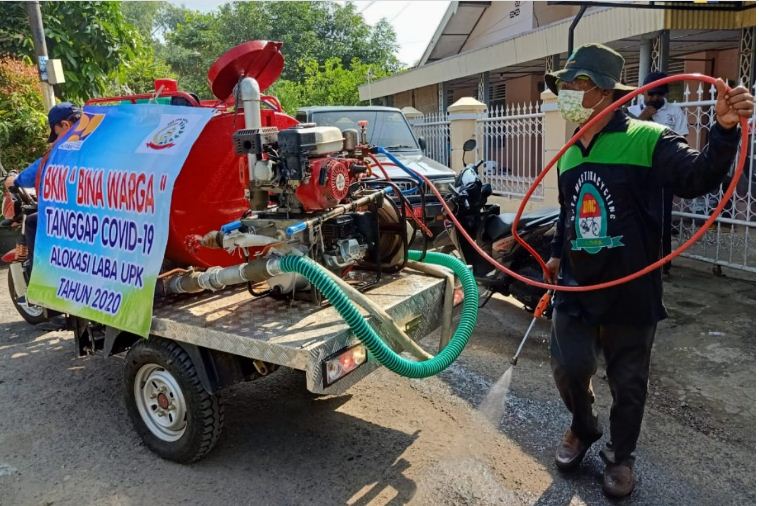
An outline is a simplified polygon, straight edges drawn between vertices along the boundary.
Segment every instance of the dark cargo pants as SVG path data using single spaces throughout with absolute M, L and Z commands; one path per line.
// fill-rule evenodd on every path
M 605 358 L 607 377 L 613 400 L 610 415 L 610 441 L 604 451 L 605 458 L 613 462 L 621 462 L 632 457 L 640 431 L 647 393 L 650 357 L 656 325 L 633 326 L 625 325 L 588 325 L 578 318 L 555 310 L 553 314 L 551 344 L 551 359 L 554 378 L 562 399 L 573 416 L 571 428 L 580 439 L 589 444 L 603 436 L 593 409 L 594 397 L 591 380 L 597 369 L 597 352 L 602 349 Z

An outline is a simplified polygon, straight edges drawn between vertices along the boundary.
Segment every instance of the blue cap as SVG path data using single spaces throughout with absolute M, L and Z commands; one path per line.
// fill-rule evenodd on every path
M 51 131 L 47 142 L 55 142 L 57 135 L 54 130 L 55 125 L 65 120 L 69 120 L 73 115 L 82 113 L 80 109 L 69 102 L 63 102 L 56 105 L 48 111 L 48 120 Z

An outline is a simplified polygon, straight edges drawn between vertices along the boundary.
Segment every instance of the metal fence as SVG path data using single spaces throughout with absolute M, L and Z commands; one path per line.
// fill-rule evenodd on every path
M 424 151 L 425 156 L 433 159 L 450 168 L 450 122 L 446 113 L 430 113 L 418 118 L 409 119 L 409 122 L 416 136 L 424 138 L 426 143 Z
M 513 197 L 523 197 L 543 166 L 543 122 L 544 114 L 537 103 L 494 107 L 476 122 L 477 158 L 486 160 L 483 172 L 483 179 L 491 184 L 494 194 Z M 542 182 L 532 196 L 538 199 L 543 199 L 543 187 Z
M 755 117 L 750 122 L 751 128 L 749 156 L 745 163 L 743 175 L 733 195 L 721 215 L 707 233 L 690 249 L 682 255 L 711 263 L 716 267 L 727 266 L 756 273 L 756 250 L 755 246 L 756 230 L 756 183 L 755 162 L 756 152 Z M 673 206 L 672 232 L 673 236 L 673 248 L 690 238 L 712 212 L 723 195 L 733 173 L 732 168 L 729 175 L 720 186 L 707 195 L 693 199 L 675 199 Z M 682 108 L 685 113 L 689 126 L 688 140 L 691 147 L 701 150 L 706 143 L 708 132 L 715 120 L 714 109 L 716 94 L 716 88 L 704 89 L 701 84 L 694 90 L 687 86 L 684 91 L 684 102 L 672 104 Z

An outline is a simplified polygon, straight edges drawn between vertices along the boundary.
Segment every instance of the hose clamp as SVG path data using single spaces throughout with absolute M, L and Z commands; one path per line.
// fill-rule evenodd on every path
M 198 284 L 201 288 L 205 290 L 216 291 L 222 288 L 224 288 L 224 284 L 221 283 L 219 279 L 219 274 L 222 269 L 221 267 L 211 267 L 204 273 L 198 277 Z

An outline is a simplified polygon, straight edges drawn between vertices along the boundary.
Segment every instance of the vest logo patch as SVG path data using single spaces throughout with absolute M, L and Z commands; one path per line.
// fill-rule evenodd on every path
M 605 248 L 623 247 L 622 236 L 610 237 L 607 232 L 609 219 L 614 219 L 614 207 L 607 187 L 600 179 L 597 174 L 585 172 L 578 181 L 579 191 L 575 194 L 574 203 L 574 221 L 577 240 L 571 240 L 572 251 L 583 250 L 588 253 L 595 254 Z M 606 198 L 602 197 L 596 182 L 600 184 Z

